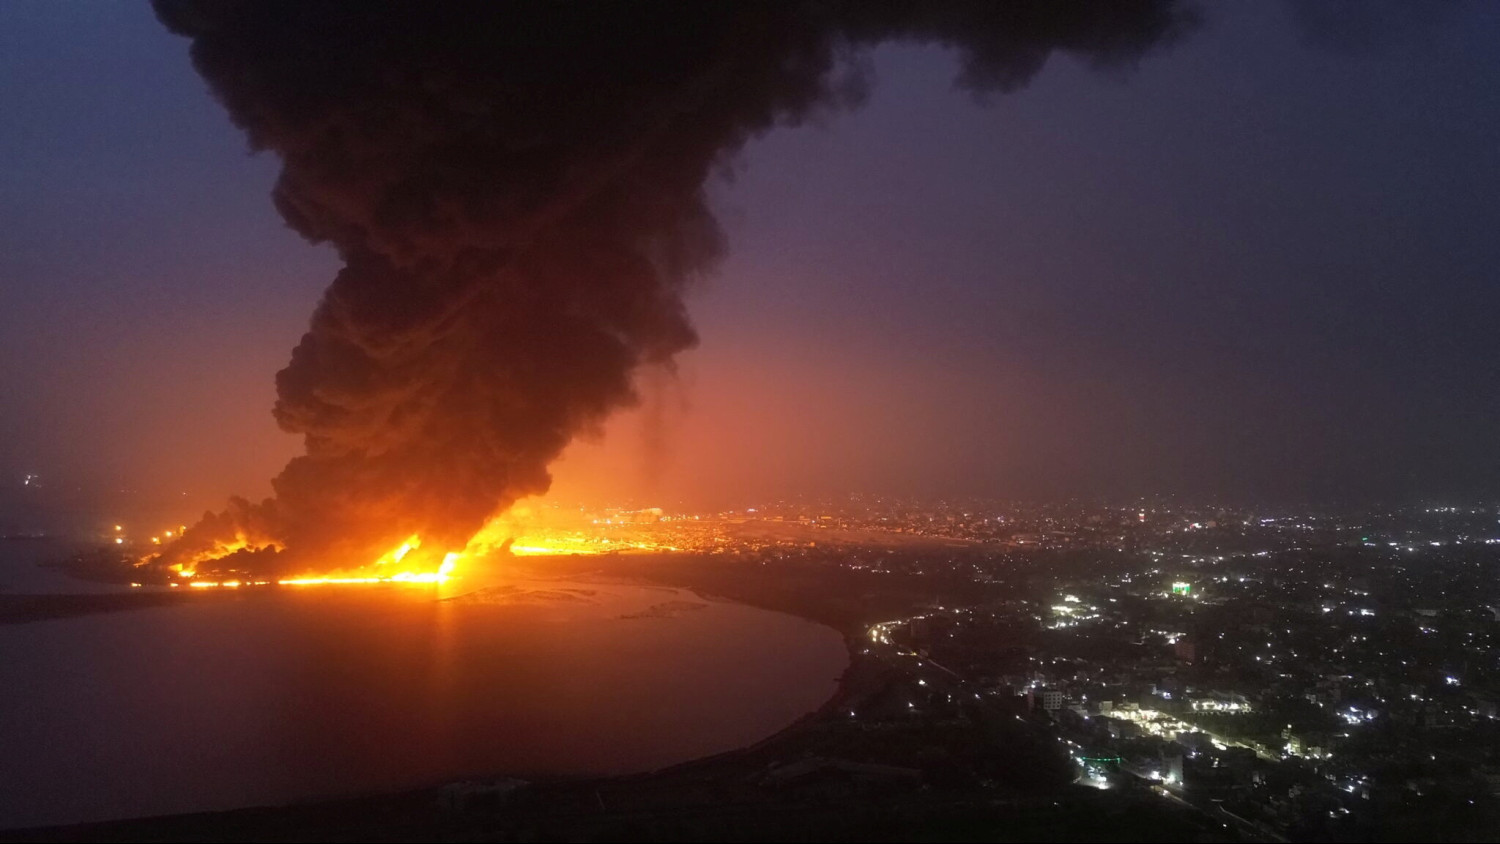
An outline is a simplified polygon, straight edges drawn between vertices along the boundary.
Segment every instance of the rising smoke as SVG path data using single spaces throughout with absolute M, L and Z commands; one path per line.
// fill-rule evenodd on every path
M 1005 92 L 1024 86 L 1055 50 L 1101 66 L 1125 66 L 1190 29 L 1196 16 L 1172 2 L 934 2 L 418 3 L 155 0 L 157 15 L 173 31 L 190 38 L 193 62 L 255 150 L 272 150 L 284 163 L 272 197 L 287 224 L 313 243 L 332 243 L 344 262 L 277 382 L 276 420 L 284 430 L 304 436 L 305 450 L 273 481 L 274 497 L 258 504 L 236 499 L 225 512 L 207 515 L 157 561 L 163 564 L 242 544 L 283 548 L 224 559 L 224 568 L 336 568 L 372 558 L 414 533 L 431 559 L 462 546 L 490 515 L 549 487 L 548 466 L 573 438 L 636 400 L 634 381 L 642 367 L 665 366 L 697 340 L 683 303 L 684 290 L 721 254 L 725 241 L 705 201 L 704 182 L 755 134 L 860 100 L 860 50 L 892 38 L 949 45 L 961 55 L 960 85 Z

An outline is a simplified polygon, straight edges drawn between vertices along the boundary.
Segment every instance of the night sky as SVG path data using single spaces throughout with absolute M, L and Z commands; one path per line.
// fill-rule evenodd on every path
M 983 98 L 955 89 L 953 57 L 932 47 L 883 47 L 870 56 L 876 85 L 865 108 L 755 141 L 713 192 L 731 244 L 727 262 L 691 299 L 703 344 L 683 357 L 679 381 L 649 380 L 642 410 L 617 418 L 600 441 L 577 445 L 557 468 L 558 498 L 738 507 L 772 496 L 853 492 L 1105 497 L 1173 493 L 1237 502 L 1492 496 L 1500 468 L 1500 335 L 1492 327 L 1500 302 L 1500 5 L 1208 4 L 1202 29 L 1128 73 L 1097 71 L 1057 58 L 1021 93 Z M 187 42 L 166 32 L 147 5 L 10 1 L 0 5 L 0 475 L 12 492 L 28 472 L 82 500 L 172 502 L 189 516 L 235 493 L 257 496 L 299 444 L 272 422 L 273 382 L 338 264 L 329 248 L 308 246 L 285 227 L 267 199 L 277 162 L 252 155 L 187 60 Z M 1329 13 L 1358 7 L 1353 23 L 1329 30 Z

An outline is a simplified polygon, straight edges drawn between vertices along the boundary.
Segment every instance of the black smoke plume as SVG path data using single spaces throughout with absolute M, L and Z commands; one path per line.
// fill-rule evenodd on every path
M 284 162 L 272 198 L 288 224 L 311 242 L 333 244 L 344 262 L 277 382 L 276 420 L 284 430 L 304 436 L 305 450 L 274 480 L 274 498 L 207 515 L 158 561 L 182 561 L 241 537 L 285 550 L 225 559 L 223 569 L 331 569 L 361 564 L 417 533 L 428 556 L 459 548 L 489 515 L 549 486 L 548 467 L 572 438 L 635 400 L 634 377 L 642 367 L 667 364 L 697 341 L 682 300 L 689 281 L 711 267 L 725 244 L 705 199 L 704 182 L 756 134 L 860 99 L 859 52 L 891 39 L 949 45 L 961 55 L 960 85 L 1005 92 L 1024 86 L 1056 50 L 1101 66 L 1126 66 L 1189 29 L 1195 15 L 1173 3 L 1136 0 L 997 2 L 690 2 L 526 3 L 155 0 L 158 18 L 190 40 L 193 63 L 256 151 L 271 150 Z

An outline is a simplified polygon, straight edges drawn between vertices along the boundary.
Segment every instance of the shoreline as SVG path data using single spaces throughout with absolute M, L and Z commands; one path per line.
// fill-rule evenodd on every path
M 433 794 L 458 783 L 500 781 L 524 776 L 527 788 L 571 788 L 638 783 L 690 774 L 698 770 L 736 763 L 792 738 L 827 716 L 849 697 L 850 681 L 855 668 L 857 639 L 818 619 L 776 607 L 763 606 L 678 583 L 629 574 L 600 576 L 612 583 L 684 592 L 706 602 L 736 604 L 793 618 L 822 627 L 840 636 L 845 650 L 845 664 L 833 680 L 834 688 L 825 700 L 772 733 L 749 744 L 655 768 L 619 774 L 534 775 L 513 771 L 495 771 L 393 790 L 313 797 L 277 804 L 251 805 L 197 812 L 117 818 L 31 827 L 0 828 L 0 841 L 39 840 L 110 840 L 117 830 L 124 840 L 136 837 L 132 829 L 184 822 L 190 819 L 226 818 L 243 813 L 300 813 L 311 808 L 375 802 L 402 802 L 417 798 L 430 800 Z M 157 590 L 152 589 L 100 594 L 0 594 L 0 626 L 72 619 L 97 614 L 175 606 L 191 602 L 221 600 L 240 595 L 238 590 Z M 527 577 L 586 581 L 591 575 L 557 577 L 531 569 Z
M 127 592 L 83 594 L 49 593 L 31 594 L 16 594 L 0 592 L 0 626 L 76 618 L 90 615 L 171 606 L 196 600 L 214 600 L 206 595 L 196 595 L 183 590 L 171 591 L 132 590 Z
M 272 819 L 272 827 L 282 827 L 280 820 L 294 817 L 341 816 L 346 812 L 364 813 L 371 807 L 402 807 L 422 813 L 436 803 L 445 789 L 465 783 L 522 782 L 528 791 L 589 793 L 598 797 L 602 789 L 638 787 L 714 773 L 719 769 L 755 764 L 754 756 L 775 753 L 779 745 L 791 742 L 832 714 L 849 698 L 857 658 L 856 640 L 843 637 L 850 660 L 835 681 L 835 691 L 820 706 L 752 744 L 645 771 L 607 776 L 543 776 L 514 781 L 514 772 L 494 772 L 478 777 L 472 776 L 411 788 L 308 799 L 279 804 L 245 806 L 227 809 L 60 824 L 35 827 L 0 828 L 0 842 L 130 841 L 265 840 L 263 834 L 246 835 L 242 821 Z M 369 836 L 359 835 L 345 839 L 335 836 L 331 840 L 360 840 Z M 205 832 L 205 827 L 217 828 L 218 834 Z
M 779 730 L 751 744 L 647 771 L 607 776 L 543 776 L 522 783 L 502 773 L 430 783 L 419 787 L 217 811 L 0 830 L 0 841 L 266 841 L 769 840 L 993 840 L 999 829 L 1009 839 L 1122 840 L 1119 818 L 1128 810 L 1133 830 L 1173 830 L 1181 840 L 1228 840 L 1191 811 L 1164 806 L 1159 797 L 1075 786 L 1041 776 L 1052 751 L 1029 729 L 1015 726 L 1008 715 L 980 712 L 914 718 L 904 701 L 919 677 L 904 662 L 897 664 L 864 646 L 865 618 L 898 617 L 922 597 L 880 580 L 901 594 L 850 589 L 860 575 L 836 572 L 817 582 L 794 569 L 746 565 L 741 560 L 695 556 L 530 560 L 518 568 L 536 579 L 596 576 L 685 590 L 705 600 L 725 600 L 828 627 L 842 637 L 847 661 L 829 697 Z

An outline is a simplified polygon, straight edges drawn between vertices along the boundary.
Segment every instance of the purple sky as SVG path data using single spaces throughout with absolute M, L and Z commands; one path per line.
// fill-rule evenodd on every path
M 1315 27 L 1321 6 L 1210 4 L 1202 31 L 1128 75 L 1101 74 L 1055 59 L 1025 91 L 980 103 L 953 88 L 954 64 L 937 50 L 891 46 L 873 54 L 876 86 L 865 109 L 756 141 L 715 192 L 732 254 L 692 302 L 704 344 L 687 356 L 677 385 L 647 384 L 646 410 L 619 418 L 602 441 L 576 447 L 559 468 L 558 495 L 734 506 L 781 494 L 859 491 L 1024 496 L 1198 493 L 1232 500 L 1493 495 L 1500 473 L 1500 334 L 1495 331 L 1500 250 L 1500 5 L 1445 6 L 1417 21 L 1374 17 L 1341 34 Z M 121 499 L 180 502 L 186 518 L 234 493 L 257 496 L 298 444 L 273 425 L 273 373 L 285 363 L 337 261 L 284 228 L 267 198 L 277 162 L 251 156 L 188 62 L 185 42 L 166 33 L 145 5 L 12 1 L 0 4 L 0 425 L 0 478 L 12 489 L 27 472 L 114 508 Z

